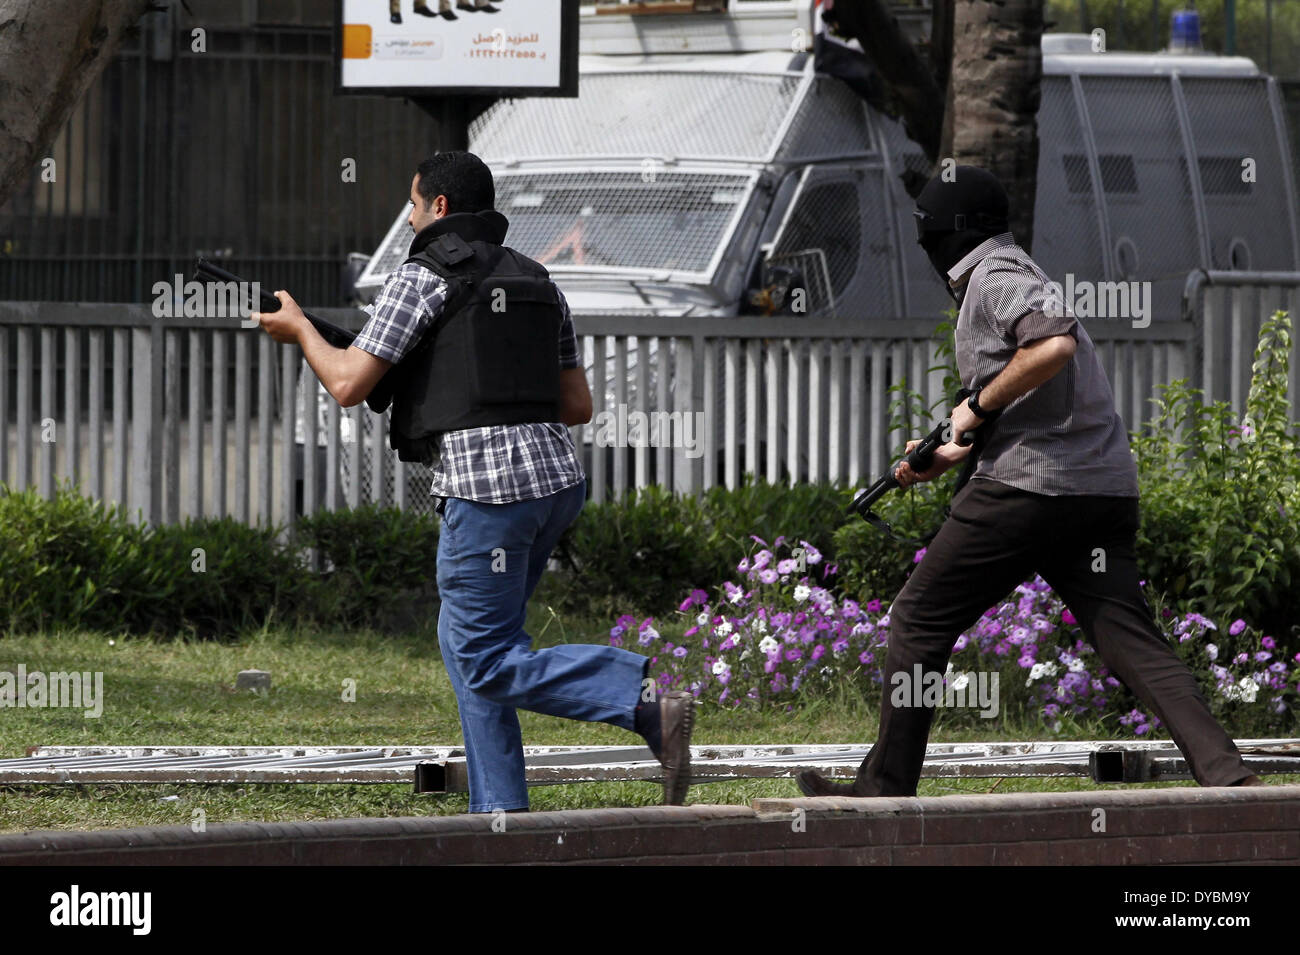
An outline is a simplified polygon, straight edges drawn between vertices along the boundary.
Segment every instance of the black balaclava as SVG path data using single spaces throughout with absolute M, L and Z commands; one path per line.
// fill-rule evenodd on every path
M 941 175 L 931 180 L 917 197 L 918 211 L 927 215 L 920 222 L 921 233 L 918 240 L 950 295 L 959 303 L 963 295 L 949 286 L 949 272 L 958 262 L 986 240 L 1009 230 L 1008 219 L 1009 204 L 1006 193 L 999 181 L 989 172 L 974 166 L 955 166 L 950 182 Z

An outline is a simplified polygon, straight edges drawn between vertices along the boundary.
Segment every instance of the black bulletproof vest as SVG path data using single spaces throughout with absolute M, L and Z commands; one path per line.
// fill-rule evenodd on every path
M 475 427 L 559 421 L 559 332 L 563 317 L 557 290 L 544 266 L 494 240 L 505 234 L 505 217 L 490 213 L 449 215 L 417 236 L 408 262 L 415 262 L 443 277 L 448 282 L 448 296 L 436 322 L 381 383 L 392 396 L 390 444 L 402 461 L 431 462 L 441 433 Z

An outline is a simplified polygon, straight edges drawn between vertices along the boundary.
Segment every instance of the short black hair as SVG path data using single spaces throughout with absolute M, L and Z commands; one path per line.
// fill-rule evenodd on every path
M 450 212 L 471 213 L 493 209 L 495 204 L 495 187 L 491 171 L 479 157 L 466 151 L 457 150 L 436 153 L 419 164 L 417 190 L 427 206 L 440 195 L 446 196 Z

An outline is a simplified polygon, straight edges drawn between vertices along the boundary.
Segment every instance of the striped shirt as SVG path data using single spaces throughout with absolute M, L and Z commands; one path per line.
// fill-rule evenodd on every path
M 453 497 L 487 503 L 507 503 L 547 497 L 580 482 L 585 477 L 567 426 L 559 422 L 480 427 L 442 433 L 432 466 L 431 494 L 444 498 Z M 353 344 L 360 349 L 396 364 L 419 340 L 424 332 L 438 317 L 448 295 L 448 284 L 433 271 L 414 263 L 406 263 L 392 273 L 373 304 L 365 308 L 370 317 Z M 575 331 L 567 303 L 561 293 L 560 366 L 563 370 L 580 367 Z
M 1004 369 L 1018 349 L 1047 337 L 1070 333 L 1077 342 L 1071 360 L 1053 378 L 1011 402 L 995 422 L 972 477 L 989 479 L 1028 491 L 1048 495 L 1084 495 L 1138 497 L 1137 473 L 1124 424 L 1116 410 L 1110 386 L 1087 332 L 1070 311 L 1045 274 L 1008 232 L 987 240 L 958 262 L 948 274 L 954 288 L 966 287 L 955 331 L 957 364 L 966 388 L 984 387 Z

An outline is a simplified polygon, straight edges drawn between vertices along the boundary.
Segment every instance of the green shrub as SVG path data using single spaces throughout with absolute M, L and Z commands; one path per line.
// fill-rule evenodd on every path
M 81 496 L 62 483 L 51 501 L 31 489 L 16 493 L 0 485 L 0 621 L 9 629 L 43 630 L 49 627 L 76 626 L 120 629 L 124 592 L 127 600 L 148 601 L 157 578 L 147 570 L 147 530 L 130 522 L 119 509 Z
M 427 627 L 436 601 L 436 562 L 439 526 L 435 517 L 372 504 L 349 510 L 325 511 L 299 520 L 295 529 L 300 546 L 318 549 L 325 562 L 325 571 L 310 578 L 307 605 L 311 618 L 327 626 L 370 626 L 385 630 Z
M 736 563 L 754 548 L 753 536 L 768 542 L 783 534 L 790 540 L 806 540 L 830 560 L 835 558 L 834 534 L 847 521 L 846 510 L 852 499 L 852 491 L 837 484 L 826 483 L 774 484 L 746 475 L 740 486 L 734 489 L 714 487 L 703 494 L 703 505 L 707 519 L 719 536 L 729 544 L 716 571 L 721 574 L 717 582 L 734 575 Z
M 570 569 L 555 598 L 563 608 L 577 612 L 608 614 L 630 605 L 654 613 L 679 601 L 682 587 L 698 586 L 697 581 L 711 580 L 730 552 L 728 541 L 708 520 L 700 499 L 692 496 L 678 496 L 657 486 L 631 491 L 620 500 L 587 505 L 562 538 L 556 554 Z
M 147 595 L 134 586 L 126 587 L 123 618 L 132 632 L 170 634 L 189 632 L 201 637 L 228 636 L 265 625 L 272 617 L 291 618 L 302 602 L 309 579 L 308 571 L 295 553 L 280 543 L 281 528 L 244 524 L 230 517 L 215 519 L 188 519 L 182 524 L 156 526 L 147 538 L 149 601 L 138 599 Z
M 1267 632 L 1285 635 L 1300 617 L 1300 603 L 1292 585 L 1300 576 L 1300 464 L 1287 394 L 1291 324 L 1288 314 L 1279 311 L 1265 321 L 1260 334 L 1244 419 L 1238 423 L 1227 401 L 1203 405 L 1201 393 L 1182 380 L 1160 388 L 1155 419 L 1132 442 L 1139 469 L 1142 521 L 1138 542 L 1139 565 L 1153 587 L 1165 594 L 1175 608 L 1193 609 L 1214 619 L 1243 619 Z

